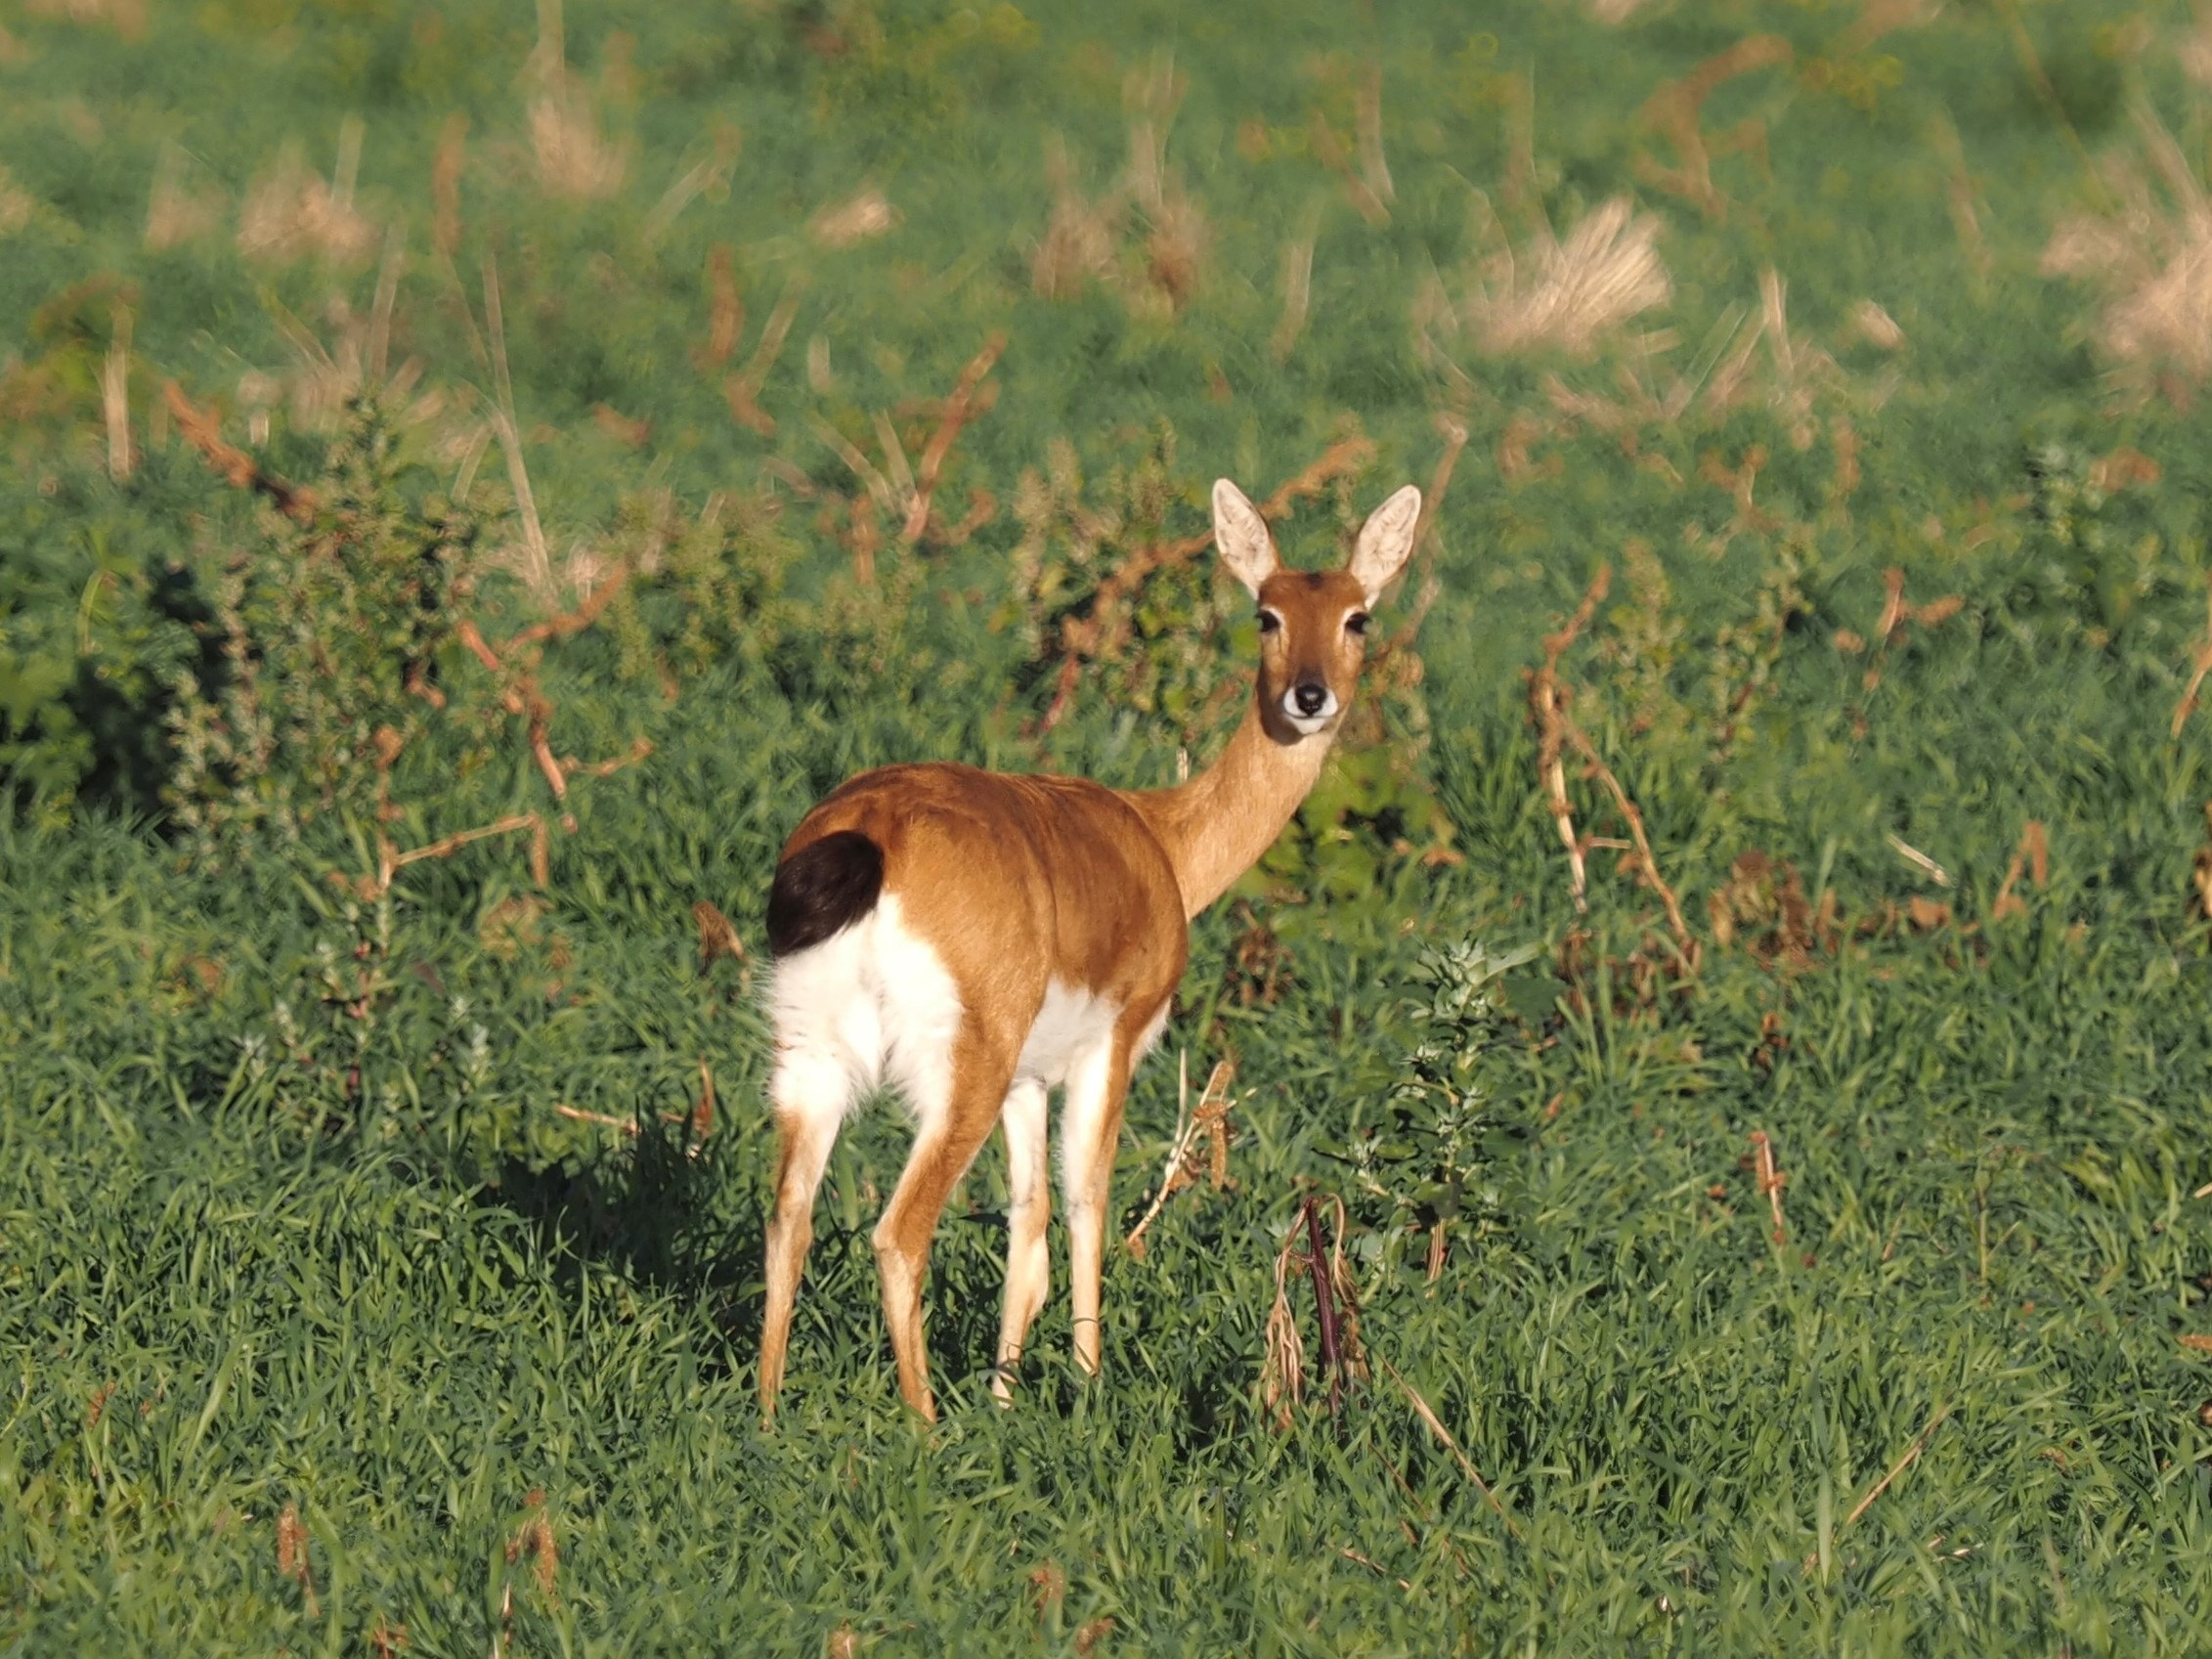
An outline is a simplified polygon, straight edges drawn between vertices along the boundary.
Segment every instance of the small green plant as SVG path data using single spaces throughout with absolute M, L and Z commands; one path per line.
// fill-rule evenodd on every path
M 1466 940 L 1423 951 L 1418 968 L 1428 993 L 1409 1010 L 1425 1032 L 1406 1053 L 1373 1119 L 1357 1112 L 1343 1156 L 1351 1168 L 1354 1218 L 1383 1238 L 1385 1259 L 1414 1234 L 1429 1235 L 1431 1265 L 1440 1263 L 1445 1230 L 1456 1221 L 1475 1239 L 1505 1224 L 1504 1185 L 1496 1165 L 1518 1126 L 1496 1110 L 1497 1059 L 1519 1022 L 1506 993 L 1505 976 L 1536 959 L 1542 947 L 1533 944 L 1496 955 L 1478 941 Z

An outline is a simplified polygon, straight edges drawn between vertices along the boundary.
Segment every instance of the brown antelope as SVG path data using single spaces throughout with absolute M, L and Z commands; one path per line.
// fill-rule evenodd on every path
M 997 1123 L 1003 1125 L 1009 1162 L 1009 1244 L 994 1390 L 1002 1400 L 1048 1288 L 1047 1089 L 1065 1085 L 1059 1136 L 1068 1230 L 1075 1359 L 1089 1373 L 1100 1369 L 1100 1286 L 1110 1175 L 1132 1068 L 1159 1036 L 1186 961 L 1189 924 L 1268 850 L 1314 784 L 1354 690 L 1370 608 L 1410 552 L 1422 502 L 1416 488 L 1401 488 L 1367 519 L 1343 571 L 1282 570 L 1264 519 L 1236 485 L 1222 479 L 1211 494 L 1216 548 L 1259 603 L 1260 654 L 1255 700 L 1222 755 L 1178 788 L 1126 792 L 1079 778 L 1001 774 L 951 764 L 899 764 L 856 775 L 820 803 L 795 830 L 780 858 L 767 908 L 775 1053 L 769 1090 L 782 1143 L 765 1251 L 766 1305 L 759 1373 L 764 1415 L 773 1417 L 819 1182 L 844 1116 L 879 1081 L 897 1085 L 918 1124 L 911 1156 L 873 1234 L 885 1312 L 905 1401 L 933 1420 L 923 1333 L 922 1290 L 929 1246 L 947 1197 Z

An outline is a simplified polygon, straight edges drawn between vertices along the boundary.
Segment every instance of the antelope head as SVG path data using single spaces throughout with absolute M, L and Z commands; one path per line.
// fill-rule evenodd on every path
M 1253 594 L 1259 607 L 1260 648 L 1258 710 L 1268 737 L 1284 745 L 1332 734 L 1349 704 L 1363 660 L 1369 615 L 1384 587 L 1401 571 L 1411 551 L 1421 504 L 1420 491 L 1409 484 L 1390 497 L 1365 522 L 1348 564 L 1334 571 L 1295 571 L 1281 567 L 1269 530 L 1256 508 L 1233 482 L 1221 478 L 1212 489 L 1216 545 L 1226 564 Z

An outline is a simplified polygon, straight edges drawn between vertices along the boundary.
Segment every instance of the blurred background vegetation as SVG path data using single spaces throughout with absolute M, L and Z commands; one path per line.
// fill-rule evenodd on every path
M 2197 1652 L 2212 1646 L 2208 980 L 2212 285 L 2212 23 L 2179 0 L 1513 0 L 1494 6 L 1172 6 L 29 0 L 0 22 L 0 1316 L 16 1373 L 0 1437 L 0 1639 L 26 1650 L 915 1650 Z M 1265 502 L 1291 562 L 1331 560 L 1368 506 L 1410 478 L 1432 509 L 1331 770 L 1281 843 L 1198 930 L 1167 1049 L 1139 1078 L 1116 1192 L 1129 1225 L 1177 1187 L 1107 1275 L 1108 1375 L 1084 1385 L 1049 1308 L 1019 1409 L 997 1414 L 976 1386 L 996 1319 L 1002 1171 L 987 1152 L 939 1236 L 929 1305 L 948 1421 L 924 1435 L 896 1408 L 865 1235 L 905 1146 L 894 1112 L 855 1124 L 832 1166 L 782 1426 L 757 1430 L 750 1372 L 766 1166 L 758 921 L 779 843 L 815 796 L 859 766 L 929 756 L 1161 784 L 1238 718 L 1254 624 L 1206 549 L 1205 488 L 1225 472 Z M 1296 1217 L 1320 1195 L 1366 1372 L 1333 1411 Z M 1176 1139 L 1194 1094 L 1212 1152 Z

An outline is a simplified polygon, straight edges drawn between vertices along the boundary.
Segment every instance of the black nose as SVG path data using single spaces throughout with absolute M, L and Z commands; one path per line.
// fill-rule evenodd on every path
M 1325 705 L 1328 695 L 1325 687 L 1317 683 L 1307 682 L 1294 687 L 1293 696 L 1295 705 L 1301 715 L 1310 718 L 1318 715 Z

